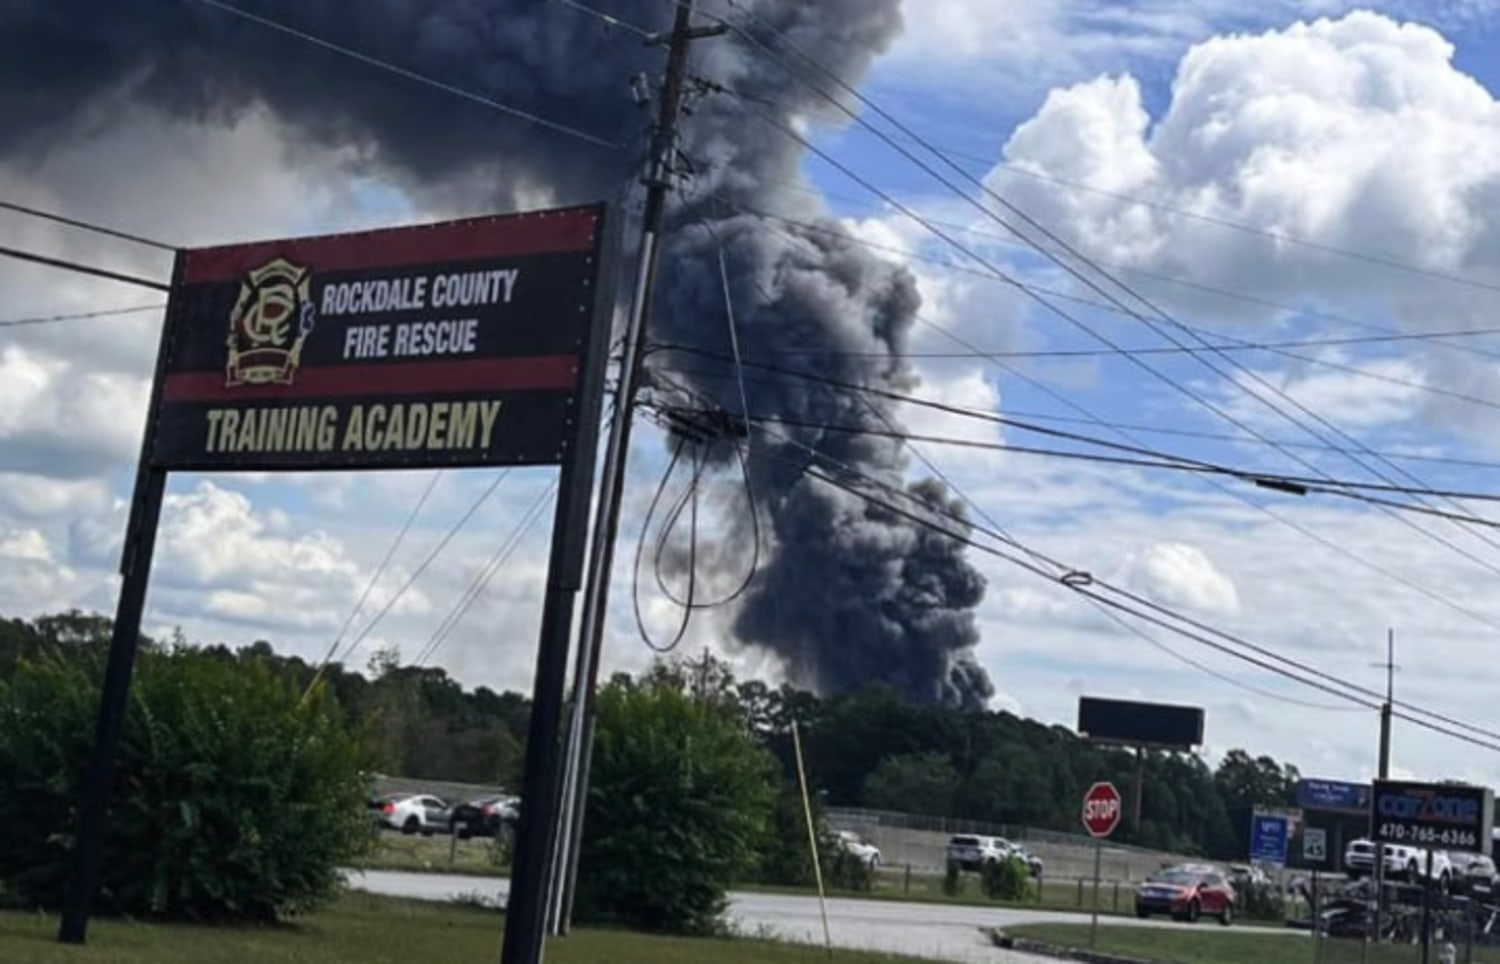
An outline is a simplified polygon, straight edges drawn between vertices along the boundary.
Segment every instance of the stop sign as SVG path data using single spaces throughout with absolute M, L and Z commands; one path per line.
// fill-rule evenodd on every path
M 1111 782 L 1101 782 L 1093 784 L 1084 796 L 1082 812 L 1082 821 L 1089 833 L 1096 838 L 1107 837 L 1117 828 L 1122 816 L 1121 796 Z

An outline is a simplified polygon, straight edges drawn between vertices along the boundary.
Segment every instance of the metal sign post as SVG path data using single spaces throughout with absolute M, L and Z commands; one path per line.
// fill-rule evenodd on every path
M 538 658 L 506 948 L 506 964 L 534 964 L 540 957 L 542 892 L 555 821 L 559 724 L 574 597 L 580 586 L 602 392 L 608 312 L 613 303 L 614 219 L 601 204 L 418 226 L 180 251 L 176 262 L 126 537 L 119 597 L 93 752 L 86 772 L 59 941 L 82 944 L 100 876 L 117 751 L 123 733 L 156 533 L 168 471 L 308 470 L 553 465 L 561 470 Z
M 1102 871 L 1102 841 L 1115 831 L 1121 821 L 1122 814 L 1121 797 L 1116 787 L 1110 782 L 1100 782 L 1092 785 L 1084 795 L 1082 810 L 1082 821 L 1089 834 L 1095 838 L 1094 891 L 1091 914 L 1090 947 L 1096 947 L 1100 884 Z

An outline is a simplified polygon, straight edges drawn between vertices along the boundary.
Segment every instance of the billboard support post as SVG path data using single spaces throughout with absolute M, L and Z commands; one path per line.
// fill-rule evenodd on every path
M 166 480 L 166 471 L 149 469 L 139 474 L 131 511 L 132 531 L 124 549 L 127 560 L 116 612 L 103 685 L 94 746 L 86 769 L 70 874 L 58 937 L 63 943 L 82 944 L 86 939 L 90 906 L 98 884 L 116 756 L 128 706 L 128 692 L 139 646 L 140 628 Z
M 163 320 L 152 390 L 120 563 L 121 584 L 101 694 L 94 746 L 85 772 L 68 883 L 57 937 L 62 943 L 83 944 L 86 940 L 90 908 L 97 888 L 107 827 L 108 808 L 117 752 L 128 706 L 128 694 L 135 663 L 167 473 L 164 469 L 153 467 L 149 458 L 155 423 L 154 414 L 160 400 L 172 323 L 170 312 Z M 175 255 L 171 288 L 175 288 L 182 277 L 183 253 Z

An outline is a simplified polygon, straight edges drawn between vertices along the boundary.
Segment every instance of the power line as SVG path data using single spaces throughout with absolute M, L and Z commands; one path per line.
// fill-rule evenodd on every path
M 1096 610 L 1120 627 L 1159 651 L 1213 678 L 1245 691 L 1280 702 L 1325 711 L 1341 711 L 1349 708 L 1313 703 L 1270 691 L 1217 671 L 1169 646 L 1108 608 L 1091 600 Z M 974 499 L 917 446 L 910 437 L 901 436 L 902 444 L 974 512 L 995 530 L 1018 546 L 1022 545 Z M 869 413 L 894 433 L 897 429 L 888 417 L 864 394 L 854 395 Z M 734 361 L 736 377 L 742 402 L 742 413 L 748 417 L 749 408 L 744 387 L 745 376 L 742 357 L 736 351 Z M 750 280 L 768 302 L 774 300 L 759 279 L 752 276 Z M 1049 561 L 1039 554 L 1025 550 L 1035 559 L 1044 562 Z M 726 272 L 724 283 L 727 301 L 729 288 Z M 747 446 L 754 435 L 747 432 Z
M 555 0 L 563 5 L 597 18 L 610 27 L 616 27 L 624 29 L 645 39 L 653 39 L 656 34 L 631 22 L 621 19 L 577 0 Z
M 826 90 L 801 75 L 765 43 L 742 28 L 730 27 L 780 64 L 782 68 L 860 126 L 871 131 L 936 180 L 1096 293 L 1106 298 L 1171 343 L 1181 346 L 1181 342 L 1057 254 L 1036 242 L 892 138 Z M 1192 332 L 1167 312 L 1108 273 L 1068 243 L 919 138 L 881 106 L 831 72 L 815 58 L 788 42 L 789 46 L 814 69 L 827 76 L 853 97 L 922 145 L 1008 211 L 1012 212 L 1071 256 L 1150 309 L 1175 328 Z M 987 259 L 965 246 L 865 179 L 768 111 L 758 108 L 761 98 L 740 93 L 740 97 L 768 124 L 916 220 L 935 235 L 1021 290 L 1058 316 L 1114 349 L 1119 346 L 1036 291 L 1027 289 Z M 1232 424 L 1272 445 L 1270 440 L 1198 392 L 1164 374 L 1135 356 L 1125 356 L 1134 364 Z M 1312 419 L 1363 450 L 1369 448 L 1232 358 L 1232 365 Z M 1322 436 L 1273 402 L 1227 374 L 1200 355 L 1194 358 L 1221 378 L 1317 439 Z M 1392 512 L 1391 516 L 1419 534 L 1500 575 L 1500 567 L 1440 535 Z M 1316 473 L 1322 470 L 1287 448 L 1281 452 Z M 1371 473 L 1389 482 L 1390 478 L 1353 455 L 1346 456 Z M 1466 530 L 1496 549 L 1500 544 L 1473 530 Z M 1219 355 L 1229 357 L 1199 337 L 1199 341 Z M 1392 465 L 1400 474 L 1416 479 L 1411 473 Z
M 435 657 L 496 574 L 510 557 L 539 518 L 548 501 L 557 489 L 556 477 L 530 506 L 510 534 L 500 545 L 457 600 L 421 649 L 413 665 L 419 668 Z
M 955 531 L 841 481 L 814 466 L 804 466 L 804 473 L 890 512 L 972 548 L 1004 560 L 1084 596 L 1267 671 L 1372 710 L 1380 705 L 1355 694 L 1381 695 L 1336 676 L 1214 628 L 1122 590 L 1092 576 L 1089 572 L 1052 562 L 1066 573 L 1059 578 L 1040 566 L 976 540 L 965 531 Z M 860 480 L 919 504 L 929 513 L 948 518 L 967 530 L 978 528 L 973 523 L 922 501 L 919 497 L 842 467 Z M 1499 741 L 1499 734 L 1405 702 L 1404 708 L 1458 728 Z M 1411 716 L 1404 718 L 1432 731 L 1500 752 L 1500 745 Z M 1090 590 L 1093 585 L 1101 585 L 1131 601 L 1143 603 L 1148 609 L 1164 614 L 1192 628 L 1186 628 Z M 1251 650 L 1251 655 L 1193 630 L 1198 629 L 1232 641 Z M 1012 545 L 994 533 L 983 533 Z
M 1333 478 L 1325 475 L 1303 476 L 1238 468 L 1141 446 L 1116 443 L 1093 436 L 1035 425 L 1010 417 L 880 388 L 832 378 L 813 372 L 742 359 L 743 366 L 814 382 L 840 390 L 863 393 L 891 401 L 930 409 L 944 413 L 1158 460 L 1147 464 L 1151 467 L 1188 469 L 1232 476 L 1249 480 L 1269 480 L 1308 487 L 1310 491 L 1336 492 L 1341 489 L 1421 496 L 1500 502 L 1500 494 L 1471 491 L 1461 491 Z M 1028 450 L 1012 445 L 928 436 L 910 437 L 962 446 L 1038 453 L 1080 458 L 1095 458 L 1084 453 L 1072 453 L 1050 450 Z M 680 352 L 726 361 L 733 360 L 711 350 L 682 345 L 657 345 L 658 350 Z M 808 427 L 821 427 L 837 430 L 844 427 L 818 422 L 807 422 Z M 802 424 L 791 420 L 784 420 L 786 424 Z
M 1307 319 L 1327 321 L 1360 329 L 1400 336 L 1406 334 L 1399 329 L 1343 314 L 1189 280 L 1184 278 L 1090 255 L 1094 262 L 1121 272 L 1225 299 L 1283 312 Z M 715 198 L 742 213 L 846 239 L 871 249 L 891 253 L 953 272 L 972 276 L 994 283 L 1008 283 L 990 273 L 944 258 L 853 236 L 846 231 L 759 209 L 715 194 Z M 1016 241 L 1014 237 L 939 218 L 919 218 L 898 210 L 899 215 L 920 225 L 931 224 L 972 237 L 1000 242 L 1008 247 L 1033 251 L 1033 247 Z M 1131 313 L 1116 306 L 1068 292 L 1031 285 L 1033 289 L 1056 298 L 1131 317 Z M 1454 351 L 1492 359 L 1500 359 L 1500 351 L 1445 341 L 1440 334 L 1430 339 L 1430 344 Z M 796 186 L 816 194 L 816 189 L 803 185 Z M 825 197 L 838 198 L 846 196 L 826 192 Z M 858 203 L 874 208 L 871 203 L 854 199 Z M 889 213 L 883 206 L 880 213 Z
M 603 148 L 618 150 L 623 146 L 587 132 L 540 116 L 445 82 L 427 76 L 231 5 L 220 0 L 195 0 L 224 12 L 258 24 L 407 79 L 453 95 L 539 126 Z
M 46 316 L 35 316 L 4 320 L 0 320 L 0 328 L 30 326 L 115 316 L 166 309 L 166 303 L 148 305 Z
M 365 626 L 361 632 L 347 645 L 346 652 L 352 652 L 376 627 L 446 547 L 469 522 L 510 473 L 511 469 L 507 467 L 500 470 L 490 484 L 480 495 L 463 515 L 457 520 L 380 610 Z
M 369 597 L 419 516 L 443 475 L 440 469 L 433 472 L 425 488 L 409 513 L 377 567 L 367 582 L 363 591 L 341 626 L 304 693 L 304 699 L 310 694 L 338 652 L 343 639 L 363 609 Z
M 89 222 L 84 221 L 13 202 L 0 200 L 0 208 L 40 219 L 46 220 L 105 236 L 127 241 L 167 252 L 176 252 L 177 247 L 152 239 Z
M 165 292 L 169 292 L 172 288 L 169 284 L 97 267 L 72 260 L 47 256 L 5 246 L 0 246 L 0 255 L 20 260 L 89 275 L 123 283 Z

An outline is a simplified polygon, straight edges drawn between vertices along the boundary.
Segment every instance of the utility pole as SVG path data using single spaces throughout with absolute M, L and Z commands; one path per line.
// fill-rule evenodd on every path
M 1389 776 L 1391 731 L 1394 695 L 1394 675 L 1397 668 L 1394 659 L 1394 629 L 1388 629 L 1387 648 L 1387 658 L 1385 662 L 1372 665 L 1386 669 L 1386 698 L 1380 710 L 1380 724 L 1378 770 L 1378 778 L 1385 781 Z M 1374 876 L 1376 891 L 1375 935 L 1378 940 L 1380 922 L 1383 918 L 1385 906 L 1385 855 L 1384 846 L 1377 842 L 1375 848 L 1375 861 Z
M 667 65 L 643 183 L 647 186 L 636 282 L 625 337 L 613 418 L 603 466 L 603 480 L 595 512 L 577 658 L 559 822 L 548 901 L 550 929 L 555 935 L 569 932 L 587 797 L 594 724 L 595 693 L 606 618 L 608 588 L 613 562 L 638 381 L 657 274 L 665 205 L 674 180 L 678 136 L 677 125 L 685 93 L 688 49 L 693 41 L 722 34 L 728 29 L 722 24 L 694 27 L 691 22 L 695 0 L 678 0 L 672 32 L 647 38 L 649 45 L 668 45 Z

